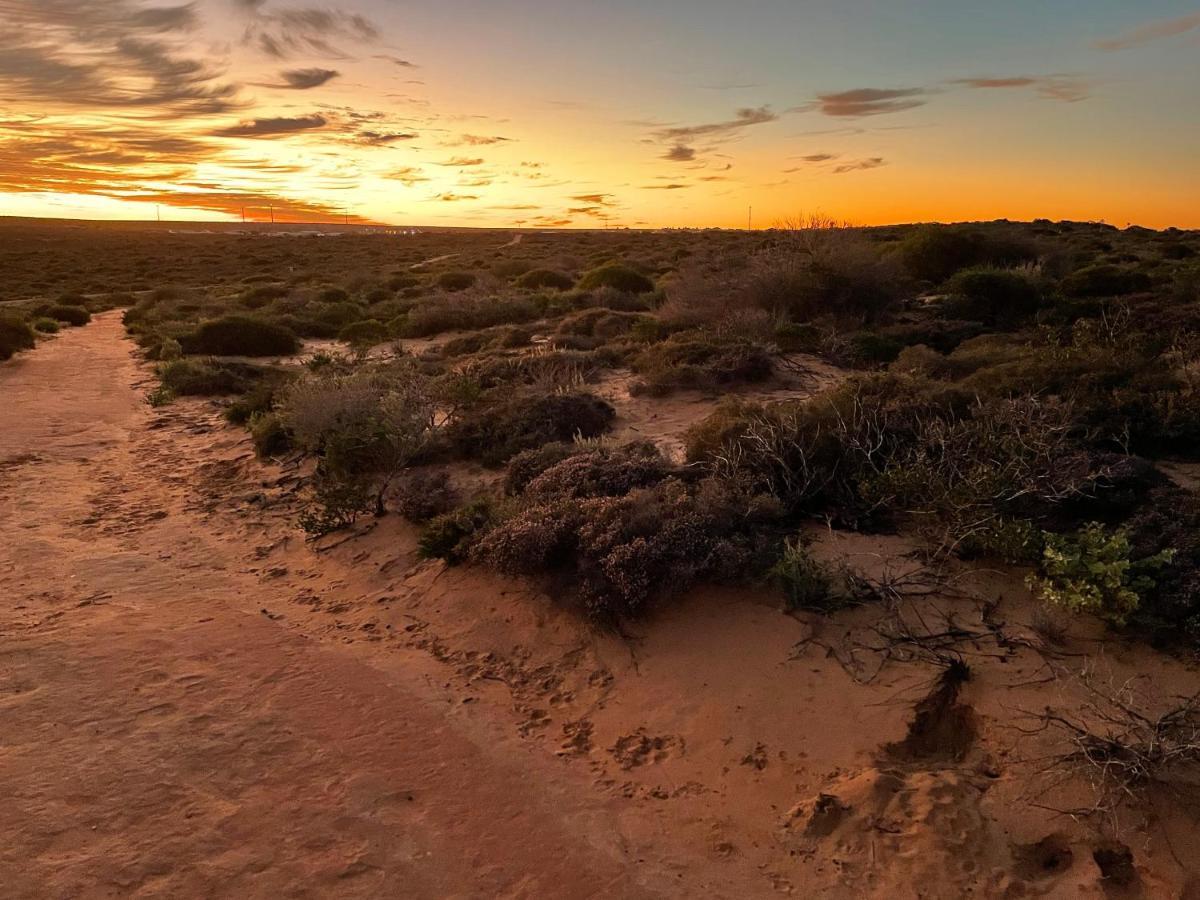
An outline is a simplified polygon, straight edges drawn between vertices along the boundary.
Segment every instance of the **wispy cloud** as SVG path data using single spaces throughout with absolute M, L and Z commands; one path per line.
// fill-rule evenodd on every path
M 1078 76 L 1068 75 L 1050 75 L 1045 76 L 972 77 L 952 80 L 949 84 L 983 90 L 1031 90 L 1044 99 L 1068 102 L 1076 102 L 1087 99 L 1090 95 L 1090 85 Z
M 907 88 L 893 89 L 861 88 L 841 92 L 818 95 L 815 105 L 817 110 L 825 115 L 835 117 L 863 117 L 895 113 L 925 105 L 928 92 L 925 88 Z
M 227 111 L 238 106 L 236 85 L 221 82 L 221 68 L 194 56 L 186 35 L 197 25 L 194 4 L 149 8 L 127 0 L 82 4 L 69 0 L 4 0 L 0 7 L 6 28 L 0 31 L 0 96 L 10 101 L 36 101 L 51 109 L 68 106 L 141 108 L 160 107 L 179 113 L 207 114 Z
M 1113 51 L 1122 50 L 1173 37 L 1200 29 L 1200 11 L 1180 17 L 1147 23 L 1129 30 L 1112 38 L 1098 41 L 1093 46 L 1100 50 Z
M 833 174 L 847 174 L 853 172 L 873 169 L 885 166 L 887 163 L 882 157 L 873 157 L 843 164 L 836 166 L 833 170 Z
M 739 133 L 748 127 L 777 121 L 779 116 L 766 106 L 751 108 L 744 108 L 736 111 L 734 118 L 717 122 L 694 125 L 665 127 L 656 132 L 655 137 L 666 142 L 683 143 L 701 138 Z
M 330 57 L 344 58 L 346 54 L 339 48 L 338 43 L 344 41 L 359 43 L 378 41 L 380 34 L 377 26 L 365 16 L 335 10 L 312 7 L 293 7 L 271 10 L 261 3 L 241 3 L 250 16 L 242 41 L 272 58 L 283 59 L 303 54 L 315 54 Z
M 690 188 L 692 185 L 681 183 L 666 183 L 668 184 L 648 185 L 644 185 L 642 189 L 649 190 L 666 190 L 670 191 Z
M 696 150 L 683 144 L 676 144 L 665 153 L 662 158 L 670 161 L 679 162 L 690 162 L 696 160 Z
M 437 164 L 447 167 L 465 168 L 479 166 L 484 164 L 485 160 L 481 158 L 459 157 L 454 157 L 449 160 L 443 161 Z
M 328 125 L 328 118 L 318 114 L 297 117 L 283 117 L 252 119 L 214 131 L 213 136 L 239 138 L 270 138 L 295 133 L 320 129 Z
M 336 70 L 317 68 L 307 68 L 303 69 L 286 70 L 280 73 L 282 84 L 276 86 L 294 90 L 305 90 L 317 88 L 340 76 L 340 72 Z

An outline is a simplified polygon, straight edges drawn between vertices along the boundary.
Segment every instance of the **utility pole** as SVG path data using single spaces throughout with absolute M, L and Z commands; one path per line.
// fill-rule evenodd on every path
M 274 209 L 272 204 L 270 207 L 270 220 L 271 224 L 275 224 Z
M 156 217 L 158 222 L 161 223 L 161 207 L 158 205 L 156 205 Z
M 241 218 L 243 226 L 246 222 L 246 210 L 244 206 L 241 209 Z
M 752 232 L 752 205 L 748 209 L 747 230 Z

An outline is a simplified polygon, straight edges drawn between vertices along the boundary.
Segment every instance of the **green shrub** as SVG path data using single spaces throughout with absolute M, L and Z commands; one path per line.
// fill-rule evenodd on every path
M 376 320 L 372 319 L 353 323 L 342 328 L 338 335 L 338 340 L 349 344 L 355 347 L 370 347 L 386 342 L 389 337 L 388 327 Z
M 630 294 L 639 294 L 652 292 L 655 287 L 653 281 L 638 271 L 626 265 L 615 263 L 611 263 L 589 271 L 581 279 L 578 286 L 581 290 L 592 290 L 602 288 L 610 288 L 617 291 Z
M 1069 297 L 1080 298 L 1121 296 L 1149 289 L 1151 285 L 1150 277 L 1143 272 L 1112 265 L 1102 264 L 1079 269 L 1063 279 L 1061 286 L 1063 293 Z
M 1045 601 L 1072 611 L 1094 614 L 1117 626 L 1122 626 L 1139 608 L 1142 595 L 1155 589 L 1155 575 L 1171 561 L 1174 555 L 1171 549 L 1135 561 L 1127 530 L 1111 531 L 1098 523 L 1090 523 L 1072 535 L 1047 534 L 1040 576 L 1031 576 L 1030 583 Z
M 160 364 L 156 372 L 164 388 L 177 396 L 203 396 L 240 394 L 248 390 L 262 378 L 264 373 L 262 369 L 250 365 L 211 360 L 189 359 L 179 359 Z
M 940 284 L 962 269 L 981 265 L 1009 267 L 1034 261 L 1037 257 L 1036 249 L 1025 240 L 958 226 L 927 225 L 913 231 L 900 243 L 900 257 L 913 276 L 924 281 Z
M 33 323 L 33 327 L 36 332 L 47 334 L 57 334 L 60 330 L 60 324 L 56 319 L 45 317 L 37 318 Z
M 850 335 L 848 353 L 851 362 L 856 365 L 867 366 L 887 364 L 897 359 L 904 347 L 899 341 L 886 335 L 870 331 L 863 331 Z
M 640 614 L 659 595 L 681 592 L 699 579 L 735 581 L 766 568 L 763 535 L 779 514 L 776 505 L 746 494 L 730 483 L 708 478 L 692 486 L 672 477 L 619 496 L 576 497 L 573 488 L 563 495 L 557 488 L 571 487 L 571 479 L 557 477 L 555 466 L 534 481 L 515 513 L 496 524 L 474 546 L 472 557 L 509 574 L 537 577 L 568 576 L 589 614 L 603 622 Z M 540 480 L 547 479 L 547 490 L 533 490 Z M 576 461 L 573 457 L 559 466 L 569 466 Z
M 428 472 L 419 470 L 409 474 L 401 479 L 393 494 L 396 509 L 403 517 L 411 522 L 424 523 L 453 511 L 458 504 L 458 496 L 447 472 Z
M 474 286 L 477 280 L 476 276 L 472 273 L 466 272 L 447 272 L 440 275 L 436 280 L 437 287 L 447 292 L 458 292 L 466 290 Z
M 785 542 L 782 553 L 777 561 L 768 572 L 768 578 L 783 591 L 786 611 L 804 610 L 828 612 L 836 611 L 848 604 L 846 598 L 836 590 L 834 580 L 824 566 L 815 560 L 802 540 L 796 539 Z
M 32 349 L 36 343 L 35 333 L 27 321 L 23 318 L 7 312 L 0 312 L 0 360 L 6 360 L 10 358 L 18 351 Z
M 595 395 L 583 392 L 559 393 L 536 396 L 507 394 L 508 398 L 473 410 L 454 421 L 447 429 L 447 438 L 461 455 L 480 459 L 487 465 L 500 465 L 522 451 L 537 448 L 547 443 L 573 441 L 576 437 L 589 438 L 597 437 L 608 430 L 615 416 L 613 407 Z
M 962 319 L 973 320 L 1000 327 L 1011 327 L 1027 320 L 1038 311 L 1042 303 L 1042 294 L 1036 283 L 1024 272 L 987 267 L 977 267 L 957 273 L 948 283 L 947 290 L 953 297 L 945 307 L 948 314 Z
M 517 279 L 516 284 L 519 288 L 534 290 L 541 290 L 545 289 L 559 291 L 570 290 L 574 285 L 574 280 L 569 276 L 557 271 L 546 269 L 536 269 L 525 273 Z
M 59 305 L 50 307 L 46 314 L 49 317 L 66 324 L 77 327 L 88 324 L 91 320 L 91 315 L 86 309 L 79 306 Z
M 347 301 L 341 301 L 319 307 L 314 316 L 316 321 L 336 329 L 340 329 L 363 319 L 364 313 L 363 307 L 355 303 Z
M 223 356 L 281 356 L 295 354 L 301 345 L 295 334 L 287 328 L 259 319 L 245 316 L 231 315 L 203 323 L 193 333 L 181 337 L 180 342 L 187 353 Z
M 419 553 L 426 559 L 440 559 L 452 566 L 466 561 L 476 538 L 489 527 L 493 518 L 493 508 L 486 499 L 480 499 L 451 512 L 436 517 L 427 523 L 422 530 L 419 543 Z
M 253 444 L 259 457 L 268 458 L 283 455 L 292 450 L 292 435 L 278 414 L 271 412 L 258 412 L 251 417 L 248 424 Z

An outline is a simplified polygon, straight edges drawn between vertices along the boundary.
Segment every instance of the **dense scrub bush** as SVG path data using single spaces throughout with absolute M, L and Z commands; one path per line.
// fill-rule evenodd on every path
M 1162 646 L 1184 646 L 1200 652 L 1200 496 L 1169 483 L 1153 489 L 1126 523 L 1133 559 L 1159 558 L 1165 551 L 1172 555 L 1169 563 L 1154 573 L 1155 587 L 1142 593 L 1138 609 L 1130 615 L 1130 624 Z
M 447 272 L 440 275 L 436 280 L 437 287 L 447 292 L 458 292 L 466 290 L 474 286 L 477 279 L 474 274 L 467 272 Z
M 523 274 L 515 281 L 518 287 L 531 290 L 545 290 L 566 291 L 574 287 L 574 281 L 570 276 L 557 271 L 546 269 L 534 269 Z
M 242 363 L 197 359 L 178 359 L 162 363 L 157 370 L 157 374 L 164 389 L 174 396 L 214 396 L 245 393 L 262 380 L 265 372 L 259 367 Z
M 33 325 L 34 330 L 40 333 L 47 334 L 55 334 L 59 332 L 61 328 L 60 324 L 57 320 L 47 317 L 40 317 L 34 320 Z
M 864 525 L 880 519 L 908 519 L 948 551 L 1026 555 L 1027 520 L 1045 515 L 1084 488 L 1092 472 L 1087 456 L 1075 454 L 1068 408 L 1030 398 L 982 403 L 973 396 L 915 378 L 888 375 L 858 380 L 806 402 L 770 405 L 728 403 L 687 433 L 687 457 L 719 475 L 780 499 L 794 513 L 824 512 L 849 525 Z
M 363 319 L 364 315 L 364 308 L 358 304 L 347 301 L 341 301 L 317 306 L 312 316 L 315 321 L 338 330 Z
M 386 342 L 389 336 L 388 327 L 376 320 L 372 319 L 352 323 L 342 328 L 338 335 L 338 340 L 356 347 L 368 348 Z
M 458 495 L 446 472 L 429 472 L 417 470 L 409 473 L 400 479 L 393 493 L 393 502 L 397 511 L 406 519 L 415 523 L 424 523 L 451 512 L 458 504 Z
M 504 398 L 466 412 L 447 427 L 447 439 L 460 455 L 479 459 L 489 465 L 502 464 L 523 451 L 537 448 L 548 443 L 570 441 L 577 437 L 588 438 L 598 437 L 609 429 L 615 416 L 613 407 L 595 395 L 582 392 L 558 393 L 543 395 L 505 392 Z
M 1150 277 L 1143 272 L 1114 265 L 1096 265 L 1077 270 L 1062 280 L 1061 289 L 1067 296 L 1076 298 L 1121 296 L 1149 289 L 1151 285 Z
M 31 349 L 35 346 L 36 340 L 34 332 L 29 324 L 24 318 L 12 313 L 0 311 L 0 360 L 7 360 L 19 351 Z
M 1031 578 L 1031 583 L 1046 602 L 1063 607 L 1073 612 L 1085 612 L 1100 616 L 1111 623 L 1121 627 L 1139 608 L 1142 596 L 1154 590 L 1156 574 L 1171 562 L 1174 551 L 1166 550 L 1151 556 L 1135 559 L 1127 530 L 1112 531 L 1097 523 L 1089 523 L 1075 534 L 1046 536 L 1040 576 Z
M 431 301 L 412 310 L 401 319 L 389 324 L 389 328 L 400 338 L 420 338 L 433 336 L 447 331 L 466 330 L 475 330 L 507 324 L 519 324 L 529 322 L 539 317 L 540 311 L 534 303 L 524 298 L 501 299 L 495 298 L 467 297 Z
M 989 266 L 1010 267 L 1035 261 L 1038 255 L 1035 246 L 1029 241 L 992 232 L 984 232 L 960 226 L 928 225 L 911 232 L 900 244 L 900 255 L 908 271 L 917 279 L 939 284 L 961 270 L 975 266 Z
M 1037 313 L 1042 304 L 1042 292 L 1038 284 L 1025 271 L 1000 269 L 991 267 L 978 267 L 961 271 L 951 278 L 946 288 L 951 297 L 946 306 L 946 313 L 957 318 L 976 321 L 1002 328 L 1010 328 L 1025 322 Z
M 290 386 L 279 409 L 283 423 L 292 433 L 298 448 L 317 457 L 318 465 L 314 481 L 316 505 L 302 524 L 313 534 L 347 524 L 373 500 L 377 516 L 385 513 L 384 498 L 393 479 L 423 451 L 433 431 L 434 403 L 428 383 L 413 367 L 403 365 L 343 374 L 336 369 L 320 369 Z
M 711 389 L 730 384 L 764 382 L 774 373 L 774 357 L 765 347 L 743 340 L 722 340 L 711 338 L 681 335 L 670 340 L 653 345 L 632 359 L 629 366 L 641 379 L 630 386 L 631 393 L 664 396 L 680 389 Z
M 254 414 L 247 423 L 254 447 L 259 457 L 266 458 L 284 455 L 294 449 L 291 432 L 278 414 L 271 412 L 260 412 Z
M 291 355 L 298 351 L 300 344 L 295 334 L 286 328 L 263 320 L 246 316 L 231 315 L 202 323 L 192 334 L 181 336 L 180 341 L 186 353 L 225 356 L 274 356 Z
M 629 294 L 642 294 L 652 292 L 655 287 L 653 281 L 638 271 L 626 265 L 615 263 L 611 263 L 589 271 L 580 280 L 578 286 L 582 290 L 592 290 L 600 288 L 610 288 L 616 291 Z
M 670 466 L 641 453 L 574 456 L 549 469 L 530 483 L 513 513 L 496 524 L 477 541 L 471 556 L 512 575 L 566 578 L 577 587 L 586 611 L 605 622 L 643 612 L 650 601 L 661 594 L 683 590 L 699 579 L 723 580 L 742 578 L 746 573 L 766 568 L 768 526 L 778 517 L 778 508 L 769 501 L 746 494 L 733 485 L 713 478 L 691 484 L 674 477 L 661 477 Z M 591 479 L 582 490 L 573 474 L 582 466 L 590 470 Z
M 83 306 L 67 305 L 56 305 L 50 307 L 46 312 L 47 316 L 59 322 L 76 327 L 88 324 L 91 320 L 91 315 Z
M 466 561 L 478 536 L 486 531 L 493 521 L 494 511 L 487 499 L 478 499 L 459 508 L 436 517 L 429 521 L 422 530 L 419 545 L 420 554 L 427 559 L 440 559 L 452 566 Z
M 757 307 L 774 316 L 801 322 L 824 316 L 861 321 L 875 321 L 902 297 L 906 289 L 904 274 L 893 260 L 868 241 L 856 230 L 821 220 L 812 220 L 774 233 L 772 243 L 753 257 L 740 292 L 743 298 L 738 303 Z

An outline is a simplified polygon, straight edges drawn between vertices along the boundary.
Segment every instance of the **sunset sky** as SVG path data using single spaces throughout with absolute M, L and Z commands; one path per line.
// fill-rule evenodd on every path
M 1200 6 L 1192 2 L 1107 0 L 925 0 L 904 5 L 877 0 L 346 0 L 308 5 L 302 0 L 199 0 L 186 4 L 124 0 L 0 0 L 0 215 L 135 219 L 206 219 L 266 218 L 315 220 L 344 211 L 361 220 L 418 226 L 744 226 L 751 205 L 756 226 L 815 210 L 860 223 L 1043 217 L 1200 228 Z

